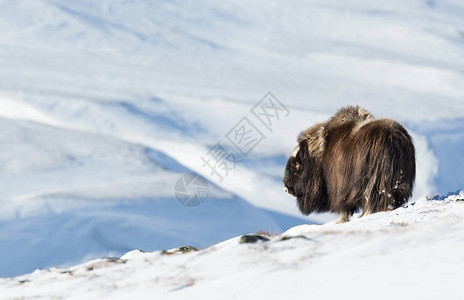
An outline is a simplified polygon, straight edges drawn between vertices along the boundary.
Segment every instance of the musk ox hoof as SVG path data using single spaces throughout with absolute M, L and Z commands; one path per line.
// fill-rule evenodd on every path
M 350 214 L 345 212 L 341 212 L 343 213 L 340 213 L 340 219 L 337 221 L 335 222 L 338 224 L 344 223 L 349 221 L 350 219 Z

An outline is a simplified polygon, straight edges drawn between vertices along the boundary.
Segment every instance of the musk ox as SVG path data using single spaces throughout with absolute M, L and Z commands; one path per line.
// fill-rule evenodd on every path
M 415 149 L 411 138 L 405 128 L 395 121 L 388 119 L 375 119 L 372 114 L 360 107 L 349 106 L 341 109 L 331 118 L 325 122 L 317 124 L 302 132 L 298 138 L 298 143 L 286 165 L 283 181 L 285 191 L 297 198 L 298 207 L 303 214 L 332 211 L 340 214 L 340 222 L 347 222 L 352 214 L 362 208 L 364 215 L 399 207 L 403 205 L 411 195 L 415 177 Z

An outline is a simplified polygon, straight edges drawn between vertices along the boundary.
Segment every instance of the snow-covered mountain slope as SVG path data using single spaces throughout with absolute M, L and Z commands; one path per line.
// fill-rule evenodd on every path
M 11 276 L 54 265 L 67 265 L 102 256 L 120 255 L 129 249 L 142 248 L 148 251 L 192 241 L 196 247 L 204 247 L 242 233 L 260 230 L 279 232 L 299 223 L 332 220 L 332 215 L 313 215 L 302 221 L 293 199 L 282 192 L 282 171 L 299 132 L 312 124 L 327 118 L 343 105 L 356 104 L 364 106 L 377 116 L 397 119 L 413 131 L 418 155 L 418 172 L 414 199 L 464 187 L 464 178 L 459 175 L 464 139 L 460 131 L 464 113 L 462 4 L 455 1 L 404 1 L 400 3 L 338 0 L 278 1 L 142 1 L 105 0 L 97 1 L 20 0 L 0 2 L 0 213 L 0 276 Z M 219 141 L 237 153 L 225 136 L 243 116 L 250 118 L 265 137 L 221 183 L 205 167 L 201 157 Z M 198 172 L 211 181 L 211 195 L 202 207 L 187 209 L 176 202 L 172 192 L 177 179 L 186 171 Z M 249 111 L 270 90 L 290 111 L 268 131 Z
M 202 250 L 189 252 L 159 251 L 148 253 L 137 250 L 129 252 L 120 258 L 103 258 L 72 267 L 41 270 L 19 277 L 0 279 L 0 291 L 3 299 L 42 299 L 59 298 L 82 299 L 152 299 L 157 296 L 166 299 L 220 299 L 301 298 L 334 299 L 344 297 L 362 299 L 435 299 L 439 298 L 458 299 L 463 292 L 460 285 L 463 274 L 464 252 L 464 191 L 442 200 L 431 200 L 421 199 L 405 207 L 388 212 L 377 213 L 342 224 L 330 223 L 322 225 L 303 225 L 292 228 L 280 236 L 258 236 L 262 239 L 256 242 L 251 235 L 234 238 Z
M 191 171 L 157 150 L 107 137 L 16 120 L 0 119 L 0 143 L 9 145 L 0 151 L 0 159 L 3 163 L 0 178 L 2 184 L 0 189 L 3 200 L 0 215 L 0 256 L 8 259 L 0 259 L 0 276 L 9 276 L 30 272 L 34 269 L 81 262 L 90 258 L 112 255 L 120 255 L 135 248 L 154 250 L 163 247 L 173 247 L 180 243 L 188 242 L 199 247 L 205 247 L 241 233 L 262 229 L 278 232 L 305 221 L 256 208 L 238 197 L 221 189 L 210 183 L 208 199 L 200 207 L 192 208 L 183 206 L 174 199 L 173 186 L 166 187 L 166 183 L 176 182 L 182 174 Z

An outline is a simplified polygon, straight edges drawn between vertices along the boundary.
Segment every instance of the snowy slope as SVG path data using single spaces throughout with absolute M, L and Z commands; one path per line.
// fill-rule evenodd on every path
M 0 153 L 0 160 L 4 162 L 2 166 L 1 182 L 2 208 L 0 212 L 0 256 L 7 259 L 0 260 L 0 276 L 10 276 L 29 272 L 37 268 L 74 264 L 90 258 L 122 254 L 135 248 L 154 250 L 163 247 L 173 247 L 180 243 L 188 242 L 199 247 L 206 247 L 221 240 L 246 232 L 260 229 L 279 232 L 304 220 L 283 216 L 254 207 L 242 199 L 211 184 L 207 201 L 202 206 L 195 208 L 184 207 L 175 200 L 172 187 L 165 183 L 176 182 L 181 175 L 189 170 L 157 150 L 107 137 L 31 123 L 0 118 L 0 142 L 9 146 Z
M 327 118 L 343 105 L 356 104 L 364 106 L 378 117 L 391 117 L 403 123 L 413 132 L 418 152 L 418 173 L 414 199 L 464 187 L 464 178 L 459 176 L 464 138 L 461 133 L 464 112 L 463 5 L 456 1 L 340 1 L 287 1 L 285 5 L 278 1 L 142 1 L 105 0 L 97 1 L 19 0 L 0 2 L 0 203 L 0 255 L 0 276 L 17 275 L 41 267 L 64 266 L 103 256 L 120 255 L 130 249 L 142 248 L 148 251 L 171 247 L 191 241 L 196 247 L 204 247 L 242 233 L 260 230 L 279 232 L 299 223 L 332 220 L 332 215 L 312 216 L 302 220 L 293 199 L 282 192 L 282 169 L 299 132 L 312 124 Z M 223 182 L 218 182 L 203 165 L 201 158 L 218 140 L 227 144 L 225 135 L 244 116 L 249 117 L 266 136 Z M 186 171 L 198 172 L 216 184 L 203 208 L 188 209 L 175 202 L 173 191 L 176 180 Z M 270 90 L 288 109 L 290 114 L 269 131 L 253 118 L 249 111 Z
M 53 298 L 98 299 L 152 299 L 157 296 L 166 299 L 218 299 L 257 299 L 265 297 L 274 299 L 286 297 L 299 298 L 333 299 L 344 297 L 362 299 L 438 299 L 459 299 L 462 293 L 461 288 L 464 242 L 464 192 L 440 200 L 430 200 L 422 199 L 394 211 L 378 213 L 342 224 L 329 223 L 322 225 L 303 225 L 292 228 L 280 236 L 272 236 L 269 241 L 259 241 L 255 243 L 240 243 L 244 237 L 236 237 L 203 250 L 172 254 L 160 251 L 148 253 L 137 250 L 129 252 L 120 258 L 94 260 L 74 267 L 39 270 L 20 277 L 0 279 L 0 292 L 3 299 L 48 299 Z

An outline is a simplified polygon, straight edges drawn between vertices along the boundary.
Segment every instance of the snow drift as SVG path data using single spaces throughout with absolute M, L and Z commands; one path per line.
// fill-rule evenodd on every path
M 120 258 L 102 258 L 68 268 L 52 268 L 13 278 L 0 279 L 0 292 L 3 298 L 39 299 L 60 298 L 85 299 L 109 298 L 116 299 L 152 299 L 157 296 L 166 299 L 188 298 L 193 299 L 232 299 L 281 298 L 285 297 L 300 298 L 334 299 L 347 296 L 362 299 L 418 298 L 422 299 L 459 298 L 461 294 L 462 265 L 464 258 L 464 191 L 440 200 L 427 200 L 423 198 L 406 206 L 393 211 L 377 213 L 342 224 L 329 223 L 322 225 L 303 225 L 292 228 L 281 235 L 273 236 L 253 234 L 234 238 L 200 251 L 187 247 L 178 250 L 147 252 L 137 250 L 128 252 Z

